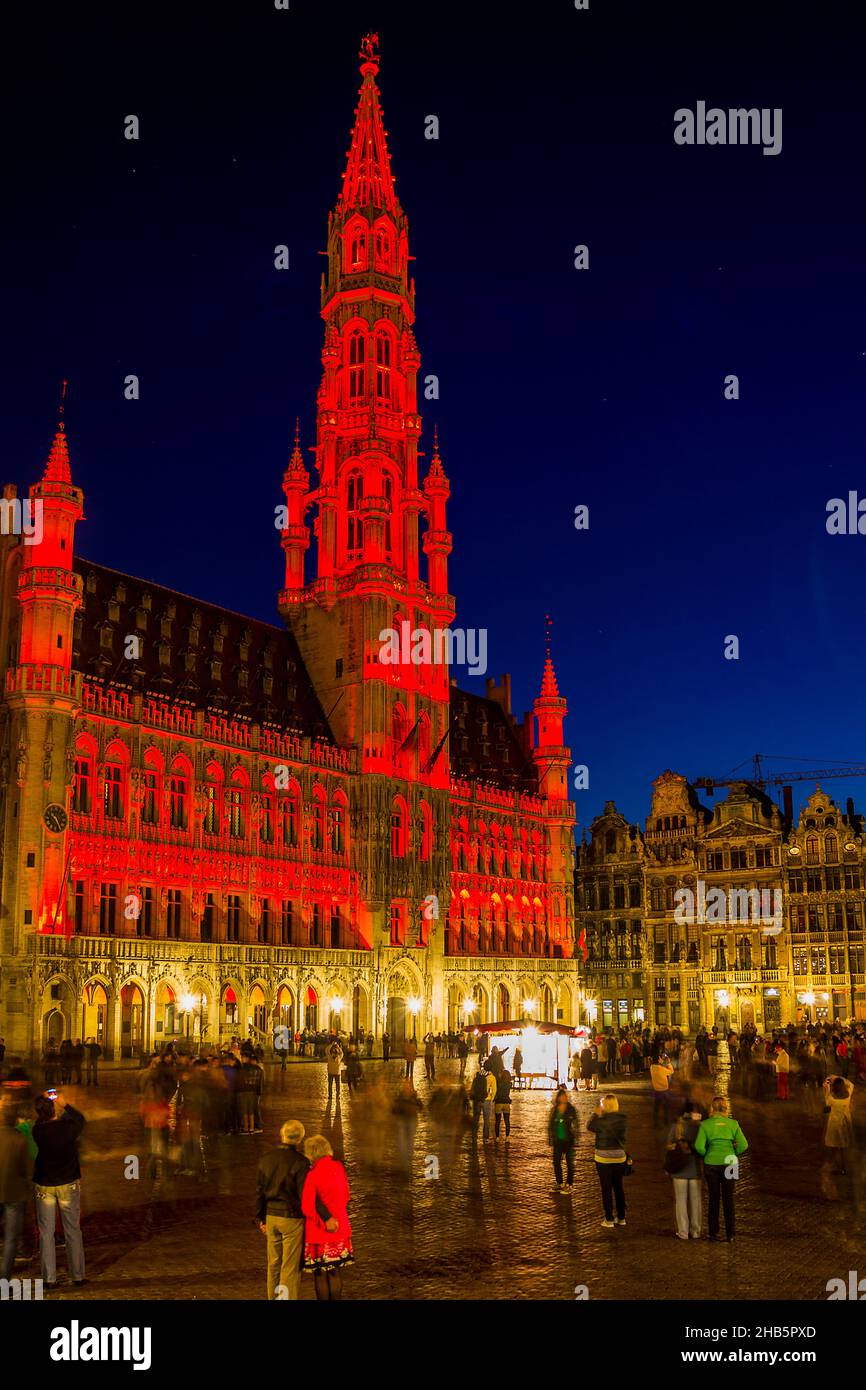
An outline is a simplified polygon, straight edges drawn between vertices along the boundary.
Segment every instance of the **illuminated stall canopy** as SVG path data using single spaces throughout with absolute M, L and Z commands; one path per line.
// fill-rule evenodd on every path
M 572 1055 L 581 1050 L 587 1041 L 592 1041 L 589 1029 L 547 1022 L 534 1023 L 525 1019 L 517 1021 L 501 1021 L 477 1026 L 472 1031 L 474 1035 L 487 1034 L 491 1039 L 491 1046 L 497 1047 L 504 1055 L 506 1068 L 513 1072 L 514 1051 L 519 1045 L 523 1058 L 521 1073 L 530 1086 L 534 1080 L 548 1086 L 555 1086 L 567 1082 L 569 1062 Z

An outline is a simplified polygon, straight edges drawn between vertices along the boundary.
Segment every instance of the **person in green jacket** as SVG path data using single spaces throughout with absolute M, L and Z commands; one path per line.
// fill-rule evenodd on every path
M 726 1096 L 715 1096 L 712 1101 L 710 1117 L 702 1122 L 694 1142 L 694 1152 L 704 1158 L 704 1170 L 708 1191 L 708 1220 L 709 1240 L 718 1240 L 720 1201 L 724 1211 L 725 1232 L 728 1243 L 733 1240 L 735 1231 L 734 1198 L 734 1183 L 739 1172 L 738 1157 L 748 1149 L 748 1143 L 739 1125 L 730 1115 L 730 1105 Z

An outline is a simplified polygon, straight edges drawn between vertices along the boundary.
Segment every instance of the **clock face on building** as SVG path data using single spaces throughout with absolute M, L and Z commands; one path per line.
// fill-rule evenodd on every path
M 58 804 L 50 804 L 45 810 L 43 814 L 43 820 L 46 827 L 51 832 L 60 834 L 66 829 L 68 822 L 68 818 L 65 808 Z

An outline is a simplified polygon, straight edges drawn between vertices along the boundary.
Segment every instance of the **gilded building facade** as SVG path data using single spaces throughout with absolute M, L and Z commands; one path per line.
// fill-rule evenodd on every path
M 610 802 L 592 823 L 588 840 L 579 847 L 576 880 L 576 926 L 587 951 L 587 994 L 604 1025 L 622 1026 L 640 1022 L 679 1027 L 692 1034 L 702 1025 L 739 1028 L 751 1023 L 761 1031 L 793 1021 L 866 1018 L 866 975 L 864 971 L 864 840 L 862 819 L 849 803 L 845 812 L 819 787 L 808 797 L 795 822 L 787 819 L 760 787 L 737 782 L 712 810 L 702 804 L 685 778 L 668 770 L 654 782 L 651 809 L 643 828 L 628 823 Z
M 50 1039 L 96 1036 L 110 1056 L 123 1058 L 178 1036 L 210 1045 L 239 1034 L 268 1041 L 275 1026 L 388 1029 L 397 1044 L 405 1033 L 524 1015 L 576 1022 L 581 976 L 574 953 L 573 820 L 563 726 L 566 711 L 548 650 L 534 707 L 522 723 L 511 713 L 509 680 L 488 681 L 485 695 L 460 691 L 446 660 L 405 657 L 402 638 L 450 632 L 456 608 L 448 587 L 447 477 L 437 443 L 421 480 L 415 297 L 406 217 L 397 198 L 380 106 L 375 41 L 367 39 L 362 52 L 360 93 L 339 200 L 329 220 L 322 291 L 323 345 L 311 478 L 297 437 L 285 472 L 277 525 L 285 563 L 276 624 L 261 622 L 80 558 L 75 544 L 84 503 L 62 418 L 40 479 L 27 500 L 42 509 L 40 539 L 4 523 L 0 547 L 0 1028 L 10 1051 L 37 1051 Z M 400 656 L 385 662 L 381 640 L 384 631 L 397 633 Z M 21 508 L 12 484 L 4 493 L 4 521 Z

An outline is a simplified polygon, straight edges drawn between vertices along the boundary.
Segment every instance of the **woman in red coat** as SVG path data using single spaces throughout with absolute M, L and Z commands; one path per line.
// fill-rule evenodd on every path
M 350 1224 L 346 1213 L 350 1192 L 344 1166 L 334 1159 L 331 1145 L 324 1136 L 318 1135 L 305 1140 L 304 1151 L 311 1165 L 304 1184 L 302 1196 L 302 1209 L 305 1219 L 304 1268 L 314 1274 L 316 1297 L 322 1301 L 338 1301 L 342 1294 L 342 1266 L 353 1262 Z M 332 1218 L 324 1224 L 317 1210 L 317 1198 Z

